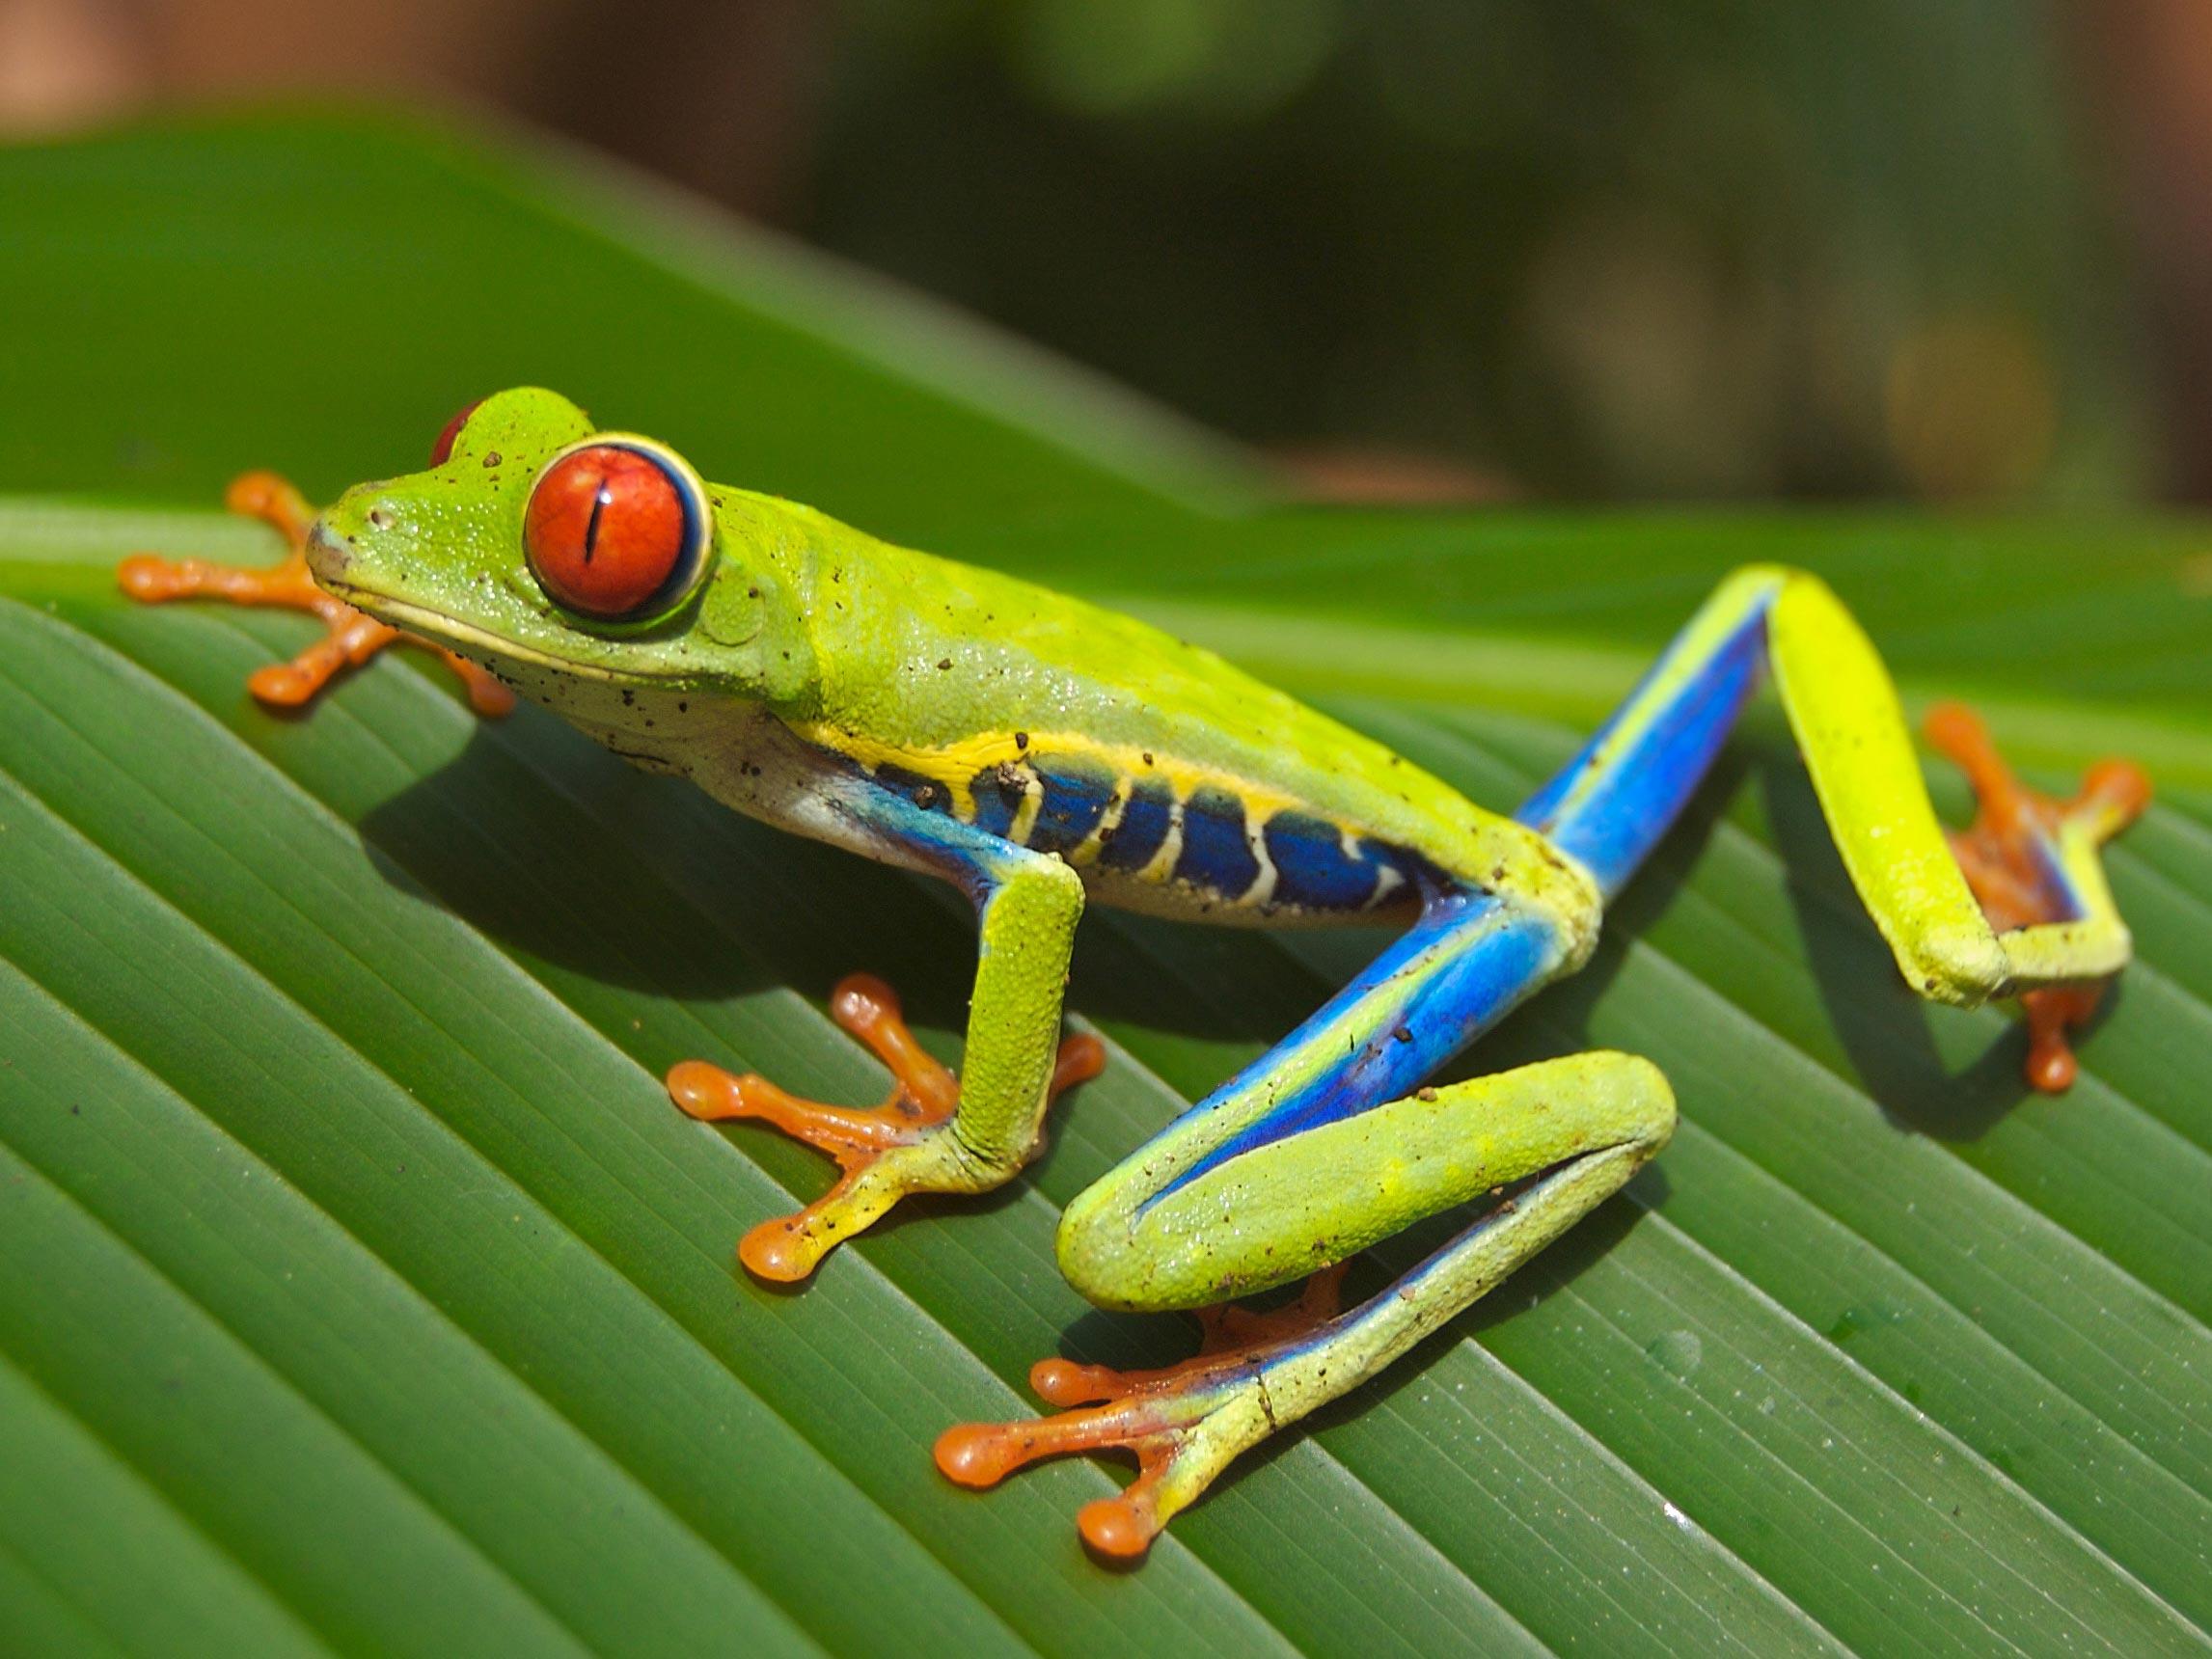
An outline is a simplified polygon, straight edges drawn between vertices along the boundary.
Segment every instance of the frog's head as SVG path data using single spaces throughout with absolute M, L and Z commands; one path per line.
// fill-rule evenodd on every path
M 314 523 L 308 562 L 321 585 L 377 618 L 448 646 L 539 700 L 558 701 L 570 689 L 701 691 L 750 701 L 787 701 L 804 691 L 812 667 L 801 612 L 769 552 L 770 523 L 745 511 L 738 493 L 711 490 L 673 449 L 637 434 L 598 431 L 573 402 L 541 389 L 504 391 L 460 412 L 436 440 L 428 472 L 355 486 Z

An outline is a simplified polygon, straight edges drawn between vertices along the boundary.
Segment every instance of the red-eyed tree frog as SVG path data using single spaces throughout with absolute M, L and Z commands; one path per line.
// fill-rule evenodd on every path
M 1089 900 L 1200 922 L 1279 925 L 1402 919 L 1410 925 L 1370 967 L 1268 1053 L 1172 1122 L 1066 1209 L 1057 1258 L 1072 1284 L 1104 1308 L 1208 1310 L 1203 1352 L 1167 1370 L 1133 1374 L 1048 1359 L 1031 1375 L 1056 1418 L 947 1429 L 935 1455 L 951 1481 L 986 1487 L 1033 1458 L 1109 1447 L 1136 1453 L 1138 1480 L 1080 1512 L 1081 1536 L 1106 1556 L 1134 1557 L 1241 1453 L 1379 1372 L 1617 1190 L 1670 1140 L 1677 1103 L 1660 1071 L 1636 1055 L 1595 1051 L 1435 1088 L 1425 1079 L 1520 1001 L 1589 959 L 1605 907 L 1677 818 L 1760 682 L 1773 678 L 1847 873 L 1914 992 L 1957 1006 L 2020 996 L 2031 1022 L 2030 1081 L 2060 1090 L 2074 1074 L 2066 1034 L 2131 952 L 2097 854 L 2148 799 L 2136 768 L 2106 762 L 2063 803 L 2020 788 L 1964 710 L 1939 710 L 1927 736 L 1970 774 L 1982 804 L 1975 827 L 1948 839 L 1931 806 L 1893 685 L 1866 636 L 1819 580 L 1780 566 L 1729 575 L 1580 754 L 1511 818 L 1488 812 L 1383 747 L 1154 628 L 1009 577 L 888 545 L 804 505 L 706 481 L 666 444 L 594 424 L 563 396 L 524 388 L 471 405 L 437 439 L 428 472 L 355 487 L 320 516 L 266 474 L 241 480 L 232 501 L 289 533 L 294 557 L 270 572 L 135 558 L 119 574 L 140 599 L 200 594 L 314 610 L 330 637 L 253 683 L 268 701 L 305 702 L 338 670 L 406 636 L 443 651 L 486 714 L 528 696 L 644 769 L 686 775 L 725 803 L 794 831 L 958 884 L 977 909 L 981 942 L 959 1075 L 922 1050 L 885 986 L 858 976 L 836 989 L 831 1010 L 898 1078 L 892 1101 L 872 1110 L 815 1103 L 700 1060 L 674 1067 L 669 1092 L 697 1120 L 757 1119 L 834 1156 L 844 1173 L 825 1198 L 750 1233 L 738 1253 L 760 1278 L 793 1282 L 912 1192 L 981 1193 L 1014 1179 L 1038 1150 L 1052 1095 L 1100 1069 L 1097 1041 L 1060 1036 L 1076 920 Z M 1335 1289 L 1346 1259 L 1426 1216 L 1472 1203 L 1472 1224 L 1385 1292 L 1346 1310 Z M 1312 1276 L 1298 1302 L 1267 1315 L 1226 1307 L 1236 1298 Z

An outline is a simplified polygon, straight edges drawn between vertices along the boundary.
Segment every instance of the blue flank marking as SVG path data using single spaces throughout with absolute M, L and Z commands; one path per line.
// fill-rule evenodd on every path
M 1268 820 L 1264 828 L 1264 843 L 1277 872 L 1273 902 L 1325 911 L 1352 911 L 1364 906 L 1374 894 L 1381 875 L 1371 843 L 1360 842 L 1357 857 L 1346 854 L 1342 831 L 1335 826 L 1311 815 L 1283 810 Z
M 1204 890 L 1233 899 L 1251 889 L 1261 868 L 1246 839 L 1243 802 L 1234 794 L 1212 786 L 1199 786 L 1184 802 L 1182 845 L 1174 870 L 1175 877 Z
M 1597 785 L 1567 815 L 1559 816 L 1560 802 L 1602 752 L 1626 711 L 1616 714 L 1584 749 L 1516 815 L 1591 869 L 1607 898 L 1618 892 L 1676 820 L 1703 779 L 1744 705 L 1761 681 L 1764 666 L 1765 607 L 1750 614 L 1627 752 L 1609 754 L 1598 766 Z
M 1139 780 L 1133 786 L 1115 830 L 1103 846 L 1099 861 L 1106 868 L 1134 873 L 1150 863 L 1166 840 L 1171 825 L 1173 794 L 1165 780 L 1153 777 Z
M 1111 774 L 1096 764 L 1079 760 L 1039 758 L 1032 764 L 1043 784 L 1043 799 L 1027 843 L 1035 852 L 1063 853 L 1079 846 L 1098 825 L 1111 797 L 1115 780 Z
M 970 793 L 975 804 L 974 828 L 994 836 L 1005 837 L 1025 796 L 1024 788 L 1002 782 L 997 769 L 994 767 L 977 774 L 970 785 Z

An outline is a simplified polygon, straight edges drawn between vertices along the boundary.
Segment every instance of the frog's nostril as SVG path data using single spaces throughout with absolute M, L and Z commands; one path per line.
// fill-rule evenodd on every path
M 371 508 L 367 515 L 367 521 L 371 528 L 381 530 L 389 527 L 390 521 L 389 515 L 382 508 Z

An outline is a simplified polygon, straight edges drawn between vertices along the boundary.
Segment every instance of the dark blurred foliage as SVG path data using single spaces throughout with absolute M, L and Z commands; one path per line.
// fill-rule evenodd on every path
M 1453 457 L 1477 477 L 1544 496 L 2128 494 L 2142 482 L 2141 397 L 2116 244 L 2085 171 L 2075 99 L 2048 9 L 2017 0 L 854 0 L 835 48 L 800 227 L 817 240 L 941 292 L 1242 435 L 1282 443 Z
M 1284 456 L 1318 494 L 1408 498 L 1836 497 L 2063 501 L 2212 494 L 2212 0 L 0 0 L 0 118 L 233 88 L 458 89 L 603 147 L 974 311 Z

